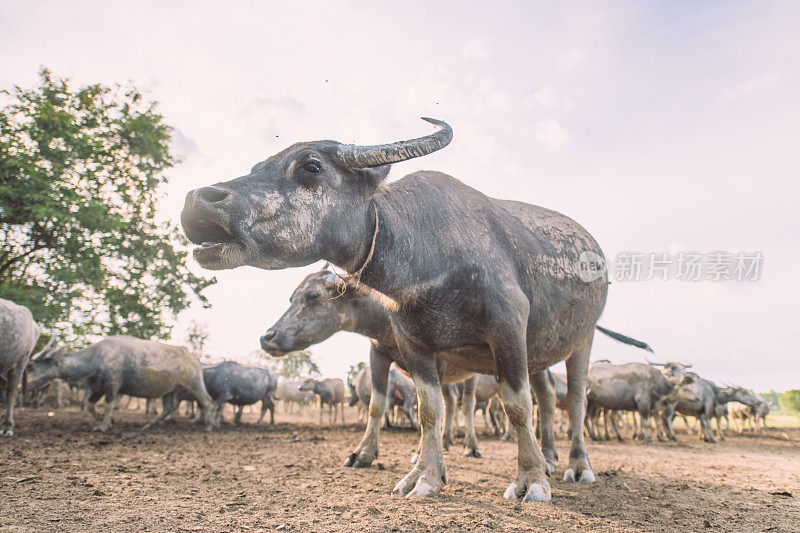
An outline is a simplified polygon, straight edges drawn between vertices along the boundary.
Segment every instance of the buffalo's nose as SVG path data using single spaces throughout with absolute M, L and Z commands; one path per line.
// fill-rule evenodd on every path
M 275 330 L 268 330 L 261 338 L 260 340 L 262 345 L 262 347 L 267 344 L 273 339 L 274 339 L 277 333 Z
M 209 203 L 216 203 L 225 200 L 230 194 L 230 192 L 217 187 L 210 186 L 199 189 L 195 192 L 196 197 Z

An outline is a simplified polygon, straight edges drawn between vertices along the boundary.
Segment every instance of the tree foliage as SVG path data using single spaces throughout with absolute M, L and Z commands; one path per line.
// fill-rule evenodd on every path
M 368 365 L 362 361 L 354 365 L 350 365 L 349 368 L 347 377 L 348 383 L 355 379 L 360 371 Z
M 166 171 L 177 163 L 169 148 L 171 130 L 157 111 L 155 102 L 147 101 L 135 87 L 91 85 L 73 89 L 68 79 L 58 79 L 42 68 L 39 86 L 31 90 L 16 86 L 2 93 L 10 103 L 0 110 L 0 296 L 28 306 L 44 328 L 70 339 L 85 335 L 129 334 L 145 338 L 168 337 L 175 314 L 189 306 L 195 297 L 205 306 L 209 304 L 201 292 L 216 280 L 197 277 L 185 266 L 187 242 L 174 224 L 156 220 L 159 186 L 167 181 Z
M 280 376 L 286 378 L 296 378 L 317 377 L 321 377 L 321 372 L 317 364 L 313 359 L 311 353 L 307 350 L 301 350 L 292 352 L 280 358 L 273 358 L 271 365 L 276 373 Z
M 795 389 L 784 392 L 781 399 L 784 406 L 791 411 L 800 412 L 800 389 Z
M 186 344 L 188 345 L 188 349 L 202 364 L 210 363 L 210 358 L 205 352 L 205 347 L 210 336 L 207 326 L 192 320 L 188 329 L 186 337 Z

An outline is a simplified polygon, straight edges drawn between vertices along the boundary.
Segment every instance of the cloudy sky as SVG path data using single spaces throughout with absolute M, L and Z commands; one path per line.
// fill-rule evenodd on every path
M 614 281 L 601 324 L 650 342 L 661 359 L 691 361 L 703 376 L 766 390 L 800 387 L 800 360 L 793 339 L 800 317 L 797 285 L 800 245 L 794 232 L 798 227 L 800 116 L 800 2 L 561 2 L 406 2 L 383 8 L 379 2 L 225 3 L 181 2 L 0 2 L 0 87 L 34 85 L 40 64 L 79 83 L 129 81 L 148 90 L 176 131 L 174 149 L 184 157 L 165 193 L 160 214 L 176 221 L 188 189 L 244 175 L 254 163 L 299 140 L 327 139 L 374 144 L 430 133 L 420 115 L 448 120 L 456 132 L 453 144 L 439 153 L 393 166 L 390 181 L 418 169 L 442 170 L 494 197 L 516 199 L 560 210 L 592 231 L 611 261 L 621 253 L 760 252 L 764 258 L 759 281 Z M 243 361 L 258 347 L 258 337 L 284 312 L 291 290 L 316 267 L 270 272 L 246 268 L 218 273 L 219 283 L 207 291 L 214 308 L 189 310 L 180 316 L 174 339 L 182 343 L 190 319 L 206 324 L 211 331 L 210 352 Z M 342 332 L 311 350 L 327 375 L 342 375 L 349 364 L 368 358 L 368 340 Z M 642 359 L 644 353 L 598 337 L 593 356 L 623 362 Z

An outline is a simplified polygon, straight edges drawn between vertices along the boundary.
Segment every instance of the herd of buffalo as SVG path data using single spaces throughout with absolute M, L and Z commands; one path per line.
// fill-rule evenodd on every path
M 454 133 L 448 124 L 428 118 L 438 131 L 420 138 L 375 146 L 346 145 L 333 141 L 298 143 L 260 163 L 242 177 L 189 192 L 180 220 L 199 264 L 207 269 L 228 269 L 247 265 L 264 269 L 282 269 L 326 261 L 349 274 L 338 274 L 329 266 L 306 277 L 291 295 L 289 309 L 260 338 L 262 349 L 276 357 L 317 344 L 339 331 L 355 332 L 371 339 L 370 365 L 350 380 L 278 380 L 271 371 L 227 362 L 205 367 L 185 348 L 126 336 L 109 337 L 71 353 L 53 340 L 33 356 L 41 331 L 27 308 L 0 299 L 0 371 L 5 381 L 6 417 L 0 432 L 12 436 L 18 390 L 41 391 L 56 379 L 85 390 L 88 411 L 99 420 L 96 430 L 107 431 L 122 395 L 162 400 L 161 412 L 146 428 L 173 416 L 184 399 L 198 404 L 198 418 L 210 431 L 220 424 L 223 404 L 238 406 L 237 423 L 245 406 L 261 402 L 260 422 L 268 411 L 274 424 L 276 398 L 303 403 L 311 394 L 319 400 L 321 424 L 327 406 L 330 423 L 343 418 L 348 386 L 352 404 L 366 407 L 366 432 L 346 461 L 347 466 L 369 466 L 378 455 L 380 430 L 392 406 L 422 433 L 413 468 L 394 488 L 395 495 L 436 496 L 448 479 L 443 452 L 452 445 L 459 401 L 465 418 L 464 454 L 481 457 L 473 421 L 476 407 L 489 417 L 496 432 L 518 443 L 518 469 L 503 495 L 527 501 L 547 501 L 552 497 L 548 478 L 557 471 L 556 418 L 564 419 L 571 449 L 563 477 L 568 482 L 590 483 L 595 480 L 584 439 L 622 438 L 622 420 L 633 413 L 634 439 L 676 439 L 671 424 L 677 415 L 697 418 L 701 438 L 713 443 L 712 420 L 716 420 L 718 438 L 723 438 L 720 420 L 732 414 L 735 423 L 750 421 L 755 431 L 763 425 L 770 403 L 741 387 L 721 387 L 687 370 L 689 365 L 674 362 L 613 364 L 589 359 L 595 331 L 652 352 L 646 344 L 597 325 L 609 291 L 606 272 L 581 273 L 586 256 L 602 258 L 601 248 L 583 227 L 560 213 L 524 203 L 490 198 L 449 176 L 436 172 L 417 172 L 387 185 L 390 164 L 429 154 L 448 145 Z M 565 360 L 566 375 L 551 372 L 548 367 Z M 104 396 L 105 408 L 101 414 L 94 406 Z

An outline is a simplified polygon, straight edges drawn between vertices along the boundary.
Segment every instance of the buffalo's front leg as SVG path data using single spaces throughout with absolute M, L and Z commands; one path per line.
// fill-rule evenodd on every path
M 392 494 L 399 496 L 413 496 L 422 497 L 437 496 L 448 479 L 444 461 L 442 441 L 442 418 L 444 403 L 436 364 L 433 357 L 426 357 L 410 347 L 408 343 L 401 341 L 401 352 L 415 383 L 418 400 L 421 431 L 419 458 L 413 468 L 395 487 Z
M 373 461 L 378 457 L 378 448 L 380 428 L 386 411 L 386 397 L 389 369 L 392 361 L 376 346 L 372 346 L 370 354 L 371 380 L 372 385 L 368 413 L 367 428 L 358 446 L 345 461 L 345 466 L 364 467 L 370 466 Z
M 569 466 L 564 474 L 564 480 L 570 482 L 593 483 L 595 479 L 589 460 L 585 444 L 582 428 L 586 407 L 586 379 L 588 371 L 589 358 L 592 342 L 592 336 L 566 360 L 568 388 L 567 397 L 570 420 L 571 438 L 571 446 L 569 460 Z
M 14 436 L 14 412 L 18 388 L 22 379 L 23 370 L 27 364 L 28 357 L 24 357 L 21 361 L 7 371 L 6 380 L 6 414 L 5 419 L 0 427 L 0 435 L 10 436 Z

